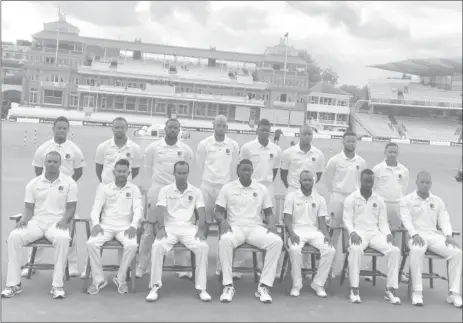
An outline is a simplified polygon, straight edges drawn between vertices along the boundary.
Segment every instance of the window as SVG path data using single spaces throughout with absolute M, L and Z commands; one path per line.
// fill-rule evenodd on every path
M 54 64 L 55 62 L 55 58 L 53 57 L 45 57 L 45 63 L 50 64 Z
M 77 107 L 78 105 L 78 94 L 74 93 L 70 93 L 69 98 L 69 106 L 72 107 Z
M 44 94 L 43 103 L 57 105 L 61 105 L 62 103 L 63 95 L 63 91 L 59 90 L 44 90 Z
M 155 112 L 158 114 L 164 114 L 164 116 L 167 112 L 166 104 L 164 103 L 156 103 Z
M 187 104 L 179 104 L 177 108 L 177 115 L 186 116 L 190 115 L 189 114 L 189 108 Z
M 75 84 L 78 85 L 79 83 L 79 78 L 75 78 Z
M 146 88 L 146 84 L 144 83 L 139 83 L 139 88 L 143 90 L 147 89 Z
M 200 116 L 205 117 L 206 115 L 206 107 L 204 103 L 196 103 L 195 106 L 195 114 L 196 116 Z
M 347 115 L 345 114 L 336 114 L 336 120 L 339 121 L 347 121 Z
M 30 88 L 30 93 L 29 102 L 32 103 L 37 103 L 38 101 L 38 90 L 35 88 Z
M 31 74 L 30 77 L 31 82 L 32 81 L 36 81 L 39 80 L 39 76 L 36 74 Z
M 307 119 L 309 120 L 314 119 L 312 120 L 316 120 L 318 116 L 318 113 L 315 111 L 308 111 L 307 114 Z
M 114 109 L 117 110 L 123 110 L 124 108 L 124 97 L 122 96 L 115 96 L 115 102 Z
M 107 99 L 106 95 L 101 95 L 100 100 L 100 108 L 102 109 L 106 109 Z
M 228 114 L 228 110 L 226 105 L 220 104 L 219 103 L 219 107 L 218 114 L 221 115 L 227 116 Z
M 201 94 L 202 93 L 202 89 L 200 88 L 198 89 L 196 89 L 196 93 Z
M 89 107 L 94 108 L 95 106 L 95 97 L 92 95 L 84 95 L 83 100 L 83 107 Z
M 217 104 L 215 103 L 208 103 L 207 106 L 207 116 L 209 117 L 213 117 L 217 116 Z
M 119 80 L 116 80 L 115 85 L 117 87 L 125 87 L 123 82 Z
M 97 86 L 97 81 L 94 79 L 87 79 L 86 82 L 87 85 L 92 86 Z
M 139 98 L 139 100 L 138 111 L 143 112 L 147 112 L 148 110 L 148 99 L 146 98 Z
M 128 82 L 128 83 L 127 87 L 130 88 L 137 88 L 139 87 L 137 83 L 135 82 Z
M 126 110 L 131 111 L 135 111 L 135 106 L 136 98 L 134 97 L 127 97 L 126 102 Z

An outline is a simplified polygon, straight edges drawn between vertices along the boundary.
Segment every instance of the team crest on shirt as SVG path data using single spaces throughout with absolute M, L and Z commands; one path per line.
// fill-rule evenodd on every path
M 398 176 L 399 179 L 402 179 L 402 175 L 400 173 Z
M 334 218 L 335 215 L 333 211 L 332 213 L 331 211 L 330 216 Z
M 312 161 L 315 162 L 316 160 L 316 158 L 314 157 L 312 157 Z
M 179 150 L 177 154 L 180 158 L 182 156 L 182 152 L 180 151 Z
M 59 191 L 63 191 L 64 187 L 63 186 L 59 186 L 58 189 Z
M 131 196 L 130 192 L 127 192 L 126 195 L 127 198 L 130 198 Z
M 70 159 L 71 155 L 69 154 L 65 154 L 65 159 Z
M 131 156 L 132 155 L 128 152 L 126 155 L 127 158 L 130 158 Z
M 314 203 L 312 203 L 312 208 L 316 208 L 316 204 Z
M 373 208 L 376 208 L 377 206 L 377 204 L 375 203 L 373 203 Z
M 193 201 L 193 196 L 190 195 L 188 198 L 188 199 L 190 202 Z
M 356 167 L 357 170 L 360 170 L 360 166 L 358 164 Z
M 225 151 L 228 156 L 230 154 L 230 150 L 228 149 L 225 150 Z
M 255 191 L 253 194 L 254 197 L 257 197 L 258 195 Z
M 271 152 L 269 156 L 271 160 L 272 158 L 273 160 L 274 156 Z
M 433 203 L 431 203 L 430 206 L 431 209 L 434 209 L 435 207 Z

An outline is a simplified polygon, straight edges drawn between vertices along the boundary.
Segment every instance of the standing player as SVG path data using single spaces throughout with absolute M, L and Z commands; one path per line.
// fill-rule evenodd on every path
M 32 164 L 35 170 L 35 174 L 39 176 L 43 173 L 44 161 L 47 154 L 52 151 L 57 151 L 60 155 L 62 160 L 60 168 L 61 173 L 72 178 L 76 182 L 80 179 L 83 173 L 83 168 L 86 165 L 84 157 L 80 148 L 73 142 L 67 138 L 70 126 L 68 119 L 62 115 L 54 121 L 53 128 L 53 138 L 38 147 L 34 155 Z M 77 244 L 75 243 L 70 249 L 68 254 L 69 270 L 69 274 L 71 277 L 75 277 L 79 275 L 77 263 Z M 41 263 L 40 259 L 43 255 L 43 249 L 38 248 L 34 263 Z M 28 269 L 24 268 L 21 273 L 24 278 L 28 275 Z M 29 248 L 28 259 L 30 259 L 33 248 Z
M 213 135 L 202 140 L 198 145 L 196 153 L 196 161 L 198 166 L 198 170 L 203 173 L 200 188 L 203 195 L 206 213 L 206 220 L 209 224 L 215 221 L 215 206 L 218 195 L 222 187 L 230 181 L 231 174 L 237 161 L 239 152 L 239 147 L 238 143 L 226 135 L 228 129 L 227 118 L 222 115 L 217 115 L 213 123 L 214 131 Z M 221 268 L 219 257 L 217 254 L 217 263 L 216 274 L 220 276 Z M 240 258 L 235 260 L 242 264 L 243 260 L 242 254 L 238 253 Z M 236 274 L 234 278 L 239 279 L 242 275 Z
M 385 147 L 385 160 L 374 167 L 373 171 L 375 175 L 374 193 L 382 197 L 386 204 L 388 220 L 391 230 L 396 230 L 402 227 L 402 222 L 400 218 L 400 199 L 405 196 L 409 181 L 409 171 L 405 166 L 398 162 L 397 158 L 399 153 L 399 149 L 397 143 L 387 143 Z M 401 235 L 397 234 L 395 238 L 395 246 L 401 246 Z M 401 273 L 401 280 L 406 282 L 408 279 L 404 273 Z
M 281 136 L 283 133 L 281 129 L 277 129 L 274 134 L 274 143 L 277 145 L 279 145 L 279 141 Z
M 180 122 L 176 119 L 170 119 L 166 121 L 165 129 L 166 137 L 149 145 L 145 151 L 145 167 L 147 174 L 147 178 L 151 178 L 150 187 L 147 193 L 148 204 L 148 208 L 157 206 L 159 191 L 165 186 L 172 184 L 175 180 L 173 173 L 175 162 L 184 161 L 190 164 L 193 158 L 193 151 L 189 146 L 178 139 L 180 128 Z M 138 266 L 136 271 L 136 275 L 139 279 L 146 274 L 151 260 L 151 249 L 154 238 L 153 228 L 151 224 L 146 224 L 140 242 L 140 253 Z M 186 265 L 188 254 L 185 252 L 175 252 L 174 256 L 182 265 Z M 176 273 L 181 277 L 192 277 L 191 273 Z M 155 222 L 155 217 L 148 220 Z M 150 215 L 155 213 L 149 212 Z
M 341 226 L 343 223 L 342 219 L 343 209 L 343 204 L 346 197 L 355 191 L 360 188 L 360 174 L 366 167 L 366 163 L 363 158 L 356 154 L 357 134 L 351 131 L 346 131 L 343 136 L 343 150 L 329 159 L 326 168 L 325 178 L 327 190 L 331 193 L 329 208 L 331 226 Z M 337 251 L 333 267 L 333 273 L 336 274 L 340 272 L 342 268 L 343 260 L 341 242 L 339 238 L 341 231 L 337 230 L 333 233 L 332 242 Z

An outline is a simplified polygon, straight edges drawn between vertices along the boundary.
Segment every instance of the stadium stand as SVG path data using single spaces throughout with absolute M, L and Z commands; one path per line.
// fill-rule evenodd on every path
M 459 127 L 457 123 L 446 120 L 412 117 L 396 116 L 395 118 L 400 126 L 401 125 L 405 131 L 406 137 L 412 139 L 438 140 L 443 141 L 458 141 L 459 137 Z
M 376 114 L 362 113 L 358 113 L 353 116 L 357 121 L 367 132 L 371 134 L 371 136 L 378 137 L 385 137 L 398 138 L 400 137 L 396 129 L 390 120 L 388 116 L 384 115 Z

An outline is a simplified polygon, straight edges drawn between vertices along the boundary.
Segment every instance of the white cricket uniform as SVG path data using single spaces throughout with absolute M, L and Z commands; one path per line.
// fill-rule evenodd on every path
M 111 183 L 114 179 L 113 171 L 115 165 L 118 160 L 123 159 L 127 159 L 130 164 L 130 168 L 137 168 L 141 167 L 142 161 L 142 155 L 141 151 L 140 146 L 128 138 L 126 144 L 119 148 L 116 144 L 114 138 L 111 138 L 101 143 L 97 148 L 95 160 L 95 163 L 103 165 L 103 169 L 101 177 L 102 179 L 102 183 Z M 132 175 L 130 175 L 128 180 L 132 180 Z
M 260 280 L 261 283 L 271 287 L 274 282 L 277 267 L 277 263 L 282 251 L 283 242 L 279 236 L 270 232 L 265 228 L 261 215 L 262 210 L 272 207 L 271 199 L 268 192 L 267 188 L 261 184 L 254 181 L 248 187 L 244 187 L 238 179 L 224 185 L 219 194 L 216 204 L 224 208 L 228 214 L 226 220 L 230 224 L 232 231 L 222 235 L 219 241 L 219 251 L 220 261 L 222 265 L 223 279 L 223 285 L 228 285 L 233 284 L 232 275 L 233 250 L 244 243 L 248 243 L 262 249 L 266 250 L 265 262 Z
M 426 250 L 429 250 L 441 256 L 448 261 L 449 283 L 449 291 L 454 293 L 461 294 L 462 253 L 462 249 L 446 245 L 446 236 L 452 236 L 452 228 L 449 215 L 442 199 L 430 193 L 427 199 L 421 199 L 416 191 L 405 196 L 400 203 L 400 213 L 403 224 L 411 237 L 417 234 L 426 241 L 423 247 L 412 244 L 413 239 L 409 239 L 411 279 L 414 293 L 423 291 L 422 284 L 422 266 Z M 441 230 L 437 230 L 438 225 Z
M 359 246 L 352 244 L 350 239 L 348 263 L 350 284 L 351 288 L 358 288 L 360 271 L 364 250 L 369 246 L 385 255 L 387 260 L 387 288 L 398 288 L 398 277 L 400 261 L 400 249 L 392 244 L 387 242 L 387 235 L 391 234 L 387 218 L 386 206 L 384 200 L 378 195 L 373 193 L 367 201 L 361 194 L 360 190 L 356 190 L 345 199 L 343 207 L 343 223 L 350 237 L 354 231 L 362 240 Z
M 163 259 L 176 243 L 180 242 L 195 254 L 196 262 L 195 276 L 196 280 L 195 284 L 197 290 L 206 290 L 207 277 L 208 255 L 209 247 L 206 241 L 202 241 L 195 237 L 198 231 L 198 227 L 195 222 L 195 209 L 204 208 L 204 203 L 201 191 L 197 188 L 189 183 L 186 189 L 183 193 L 179 191 L 175 183 L 173 183 L 161 189 L 158 199 L 157 206 L 165 207 L 167 211 L 164 220 L 165 229 L 167 237 L 161 240 L 155 240 L 152 246 L 152 262 L 150 288 L 157 284 L 161 287 L 162 281 Z
M 310 149 L 307 153 L 301 150 L 300 146 L 299 144 L 287 148 L 283 153 L 281 168 L 283 170 L 287 170 L 288 172 L 287 180 L 288 184 L 287 194 L 300 190 L 300 175 L 303 170 L 310 171 L 314 176 L 314 181 L 316 182 L 317 177 L 316 173 L 324 172 L 324 156 L 323 152 L 312 145 Z
M 56 224 L 66 215 L 66 203 L 77 202 L 78 189 L 75 181 L 70 177 L 62 174 L 53 182 L 48 181 L 43 174 L 31 180 L 26 187 L 25 198 L 24 202 L 34 204 L 34 211 L 32 219 L 28 222 L 27 227 L 13 230 L 8 237 L 8 268 L 6 282 L 6 286 L 13 286 L 18 285 L 21 281 L 21 266 L 20 261 L 22 248 L 26 245 L 39 239 L 44 237 L 54 244 L 54 266 L 52 287 L 63 287 L 63 277 L 65 270 L 69 248 L 69 243 L 71 239 L 69 230 L 63 230 L 56 228 Z
M 61 157 L 60 173 L 72 177 L 75 169 L 86 167 L 85 159 L 81 150 L 74 142 L 67 140 L 60 144 L 56 143 L 54 139 L 50 139 L 37 148 L 33 158 L 32 166 L 37 167 L 44 168 L 44 163 L 46 155 L 51 151 L 55 151 L 59 153 Z M 68 256 L 68 261 L 71 268 L 77 271 L 77 260 L 78 256 L 77 251 L 77 244 L 75 243 L 70 248 Z M 38 248 L 35 257 L 35 263 L 41 263 L 41 259 L 45 250 L 42 248 Z M 30 259 L 32 254 L 32 248 L 29 248 L 28 259 Z M 74 237 L 76 237 L 76 233 L 75 231 Z
M 324 234 L 319 230 L 318 219 L 324 220 L 328 215 L 326 202 L 324 198 L 313 189 L 310 196 L 305 196 L 303 192 L 300 190 L 288 194 L 285 200 L 283 213 L 291 216 L 294 233 L 300 238 L 299 244 L 294 244 L 288 239 L 289 254 L 291 261 L 291 273 L 294 288 L 302 288 L 302 277 L 301 273 L 302 261 L 302 249 L 307 243 L 319 250 L 321 255 L 320 261 L 316 276 L 313 281 L 319 286 L 323 287 L 329 274 L 330 270 L 335 254 L 335 249 L 325 242 Z
M 124 250 L 117 275 L 117 279 L 122 283 L 126 281 L 126 273 L 137 251 L 137 237 L 130 238 L 124 233 L 129 227 L 138 228 L 143 217 L 143 209 L 141 193 L 137 185 L 127 182 L 125 186 L 120 189 L 114 181 L 106 184 L 101 183 L 98 188 L 91 214 L 92 226 L 100 225 L 104 232 L 94 237 L 92 235 L 86 243 L 92 272 L 93 283 L 97 286 L 105 280 L 101 260 L 101 248 L 105 243 L 114 239 L 118 240 L 123 246 Z
M 269 141 L 268 145 L 264 147 L 259 142 L 257 138 L 256 139 L 248 142 L 241 147 L 239 155 L 239 160 L 248 159 L 252 161 L 253 165 L 253 170 L 252 179 L 266 186 L 272 199 L 273 205 L 275 202 L 273 183 L 274 177 L 273 170 L 280 168 L 282 156 L 282 151 L 279 146 Z M 281 219 L 278 219 L 280 223 Z

